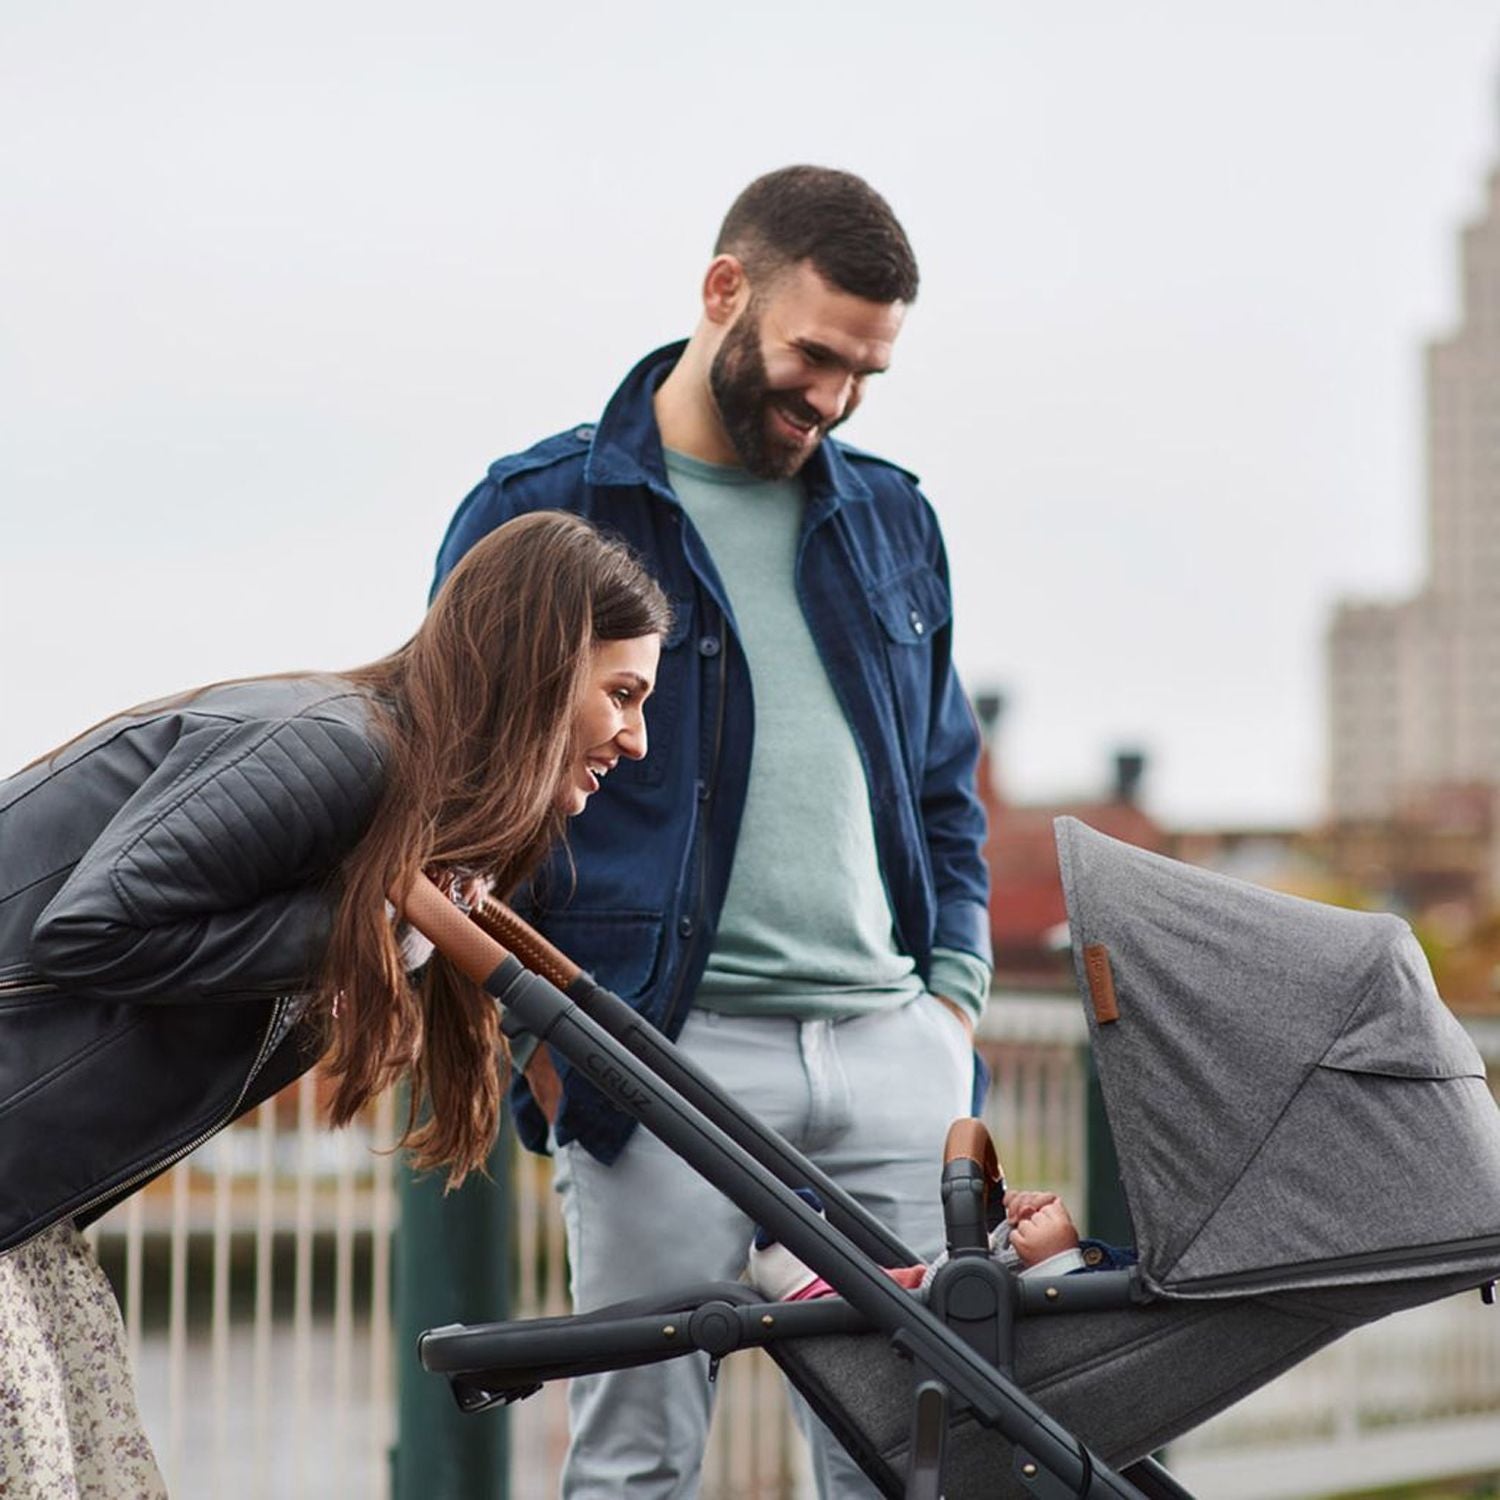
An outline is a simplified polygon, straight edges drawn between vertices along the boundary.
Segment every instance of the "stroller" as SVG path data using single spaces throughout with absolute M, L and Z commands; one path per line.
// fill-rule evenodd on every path
M 1187 1493 L 1148 1455 L 1354 1327 L 1402 1309 L 1477 1287 L 1489 1303 L 1500 1268 L 1500 1117 L 1476 1049 L 1438 997 L 1424 958 L 1405 922 L 1284 897 L 1127 846 L 1064 817 L 1055 824 L 1078 982 L 1140 1256 L 1133 1269 L 1019 1280 L 986 1252 L 998 1181 L 992 1151 L 969 1130 L 953 1133 L 942 1181 L 950 1254 L 922 1301 L 882 1273 L 916 1257 L 786 1143 L 741 1111 L 651 1027 L 496 902 L 466 917 L 429 887 L 408 901 L 407 916 L 501 1001 L 508 1025 L 541 1035 L 836 1289 L 837 1297 L 769 1304 L 744 1283 L 718 1283 L 570 1317 L 432 1329 L 419 1342 L 423 1366 L 448 1378 L 460 1406 L 472 1412 L 531 1394 L 547 1380 L 706 1352 L 716 1360 L 741 1347 L 764 1346 L 886 1496 L 1180 1497 Z M 825 1203 L 823 1219 L 792 1190 L 807 1186 Z

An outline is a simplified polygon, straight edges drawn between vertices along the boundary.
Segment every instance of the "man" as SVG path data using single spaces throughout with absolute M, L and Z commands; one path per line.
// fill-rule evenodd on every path
M 562 865 L 529 892 L 530 915 L 555 943 L 664 1030 L 742 1102 L 788 1137 L 925 1256 L 940 1244 L 939 1162 L 947 1124 L 970 1109 L 973 1063 L 969 1044 L 990 977 L 983 814 L 974 789 L 978 730 L 952 669 L 947 565 L 937 524 L 909 473 L 828 439 L 887 365 L 919 279 L 908 240 L 885 201 L 857 176 L 796 166 L 757 179 L 730 208 L 702 284 L 702 317 L 690 340 L 650 355 L 628 375 L 599 420 L 497 462 L 460 508 L 439 554 L 439 579 L 476 539 L 515 514 L 544 506 L 573 509 L 632 543 L 667 590 L 676 611 L 650 711 L 651 755 L 615 768 L 570 837 L 577 875 Z M 578 1309 L 740 1273 L 753 1229 L 737 1209 L 575 1075 L 540 1055 L 513 1099 L 523 1139 L 544 1150 L 551 1120 Z M 696 1493 L 712 1395 L 701 1360 L 688 1359 L 573 1381 L 567 1496 L 684 1496 Z M 873 1494 L 839 1447 L 816 1431 L 813 1455 L 823 1493 Z

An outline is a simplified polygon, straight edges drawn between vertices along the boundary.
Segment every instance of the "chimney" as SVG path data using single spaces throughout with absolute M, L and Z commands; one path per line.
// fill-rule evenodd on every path
M 1114 802 L 1133 806 L 1137 800 L 1146 764 L 1145 754 L 1136 750 L 1121 750 L 1114 755 Z
M 973 695 L 972 703 L 981 731 L 981 746 L 977 770 L 977 784 L 981 797 L 989 804 L 999 805 L 1004 802 L 997 765 L 997 725 L 1003 713 L 1005 702 L 1004 694 L 996 690 L 990 689 Z
M 994 732 L 1005 708 L 1005 698 L 1001 692 L 992 689 L 976 694 L 973 699 L 973 706 L 980 725 L 983 738 L 987 743 L 993 738 Z

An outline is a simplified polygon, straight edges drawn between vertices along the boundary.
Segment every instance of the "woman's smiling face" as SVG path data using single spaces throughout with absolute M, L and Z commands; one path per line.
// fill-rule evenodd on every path
M 580 701 L 575 711 L 572 748 L 557 795 L 557 807 L 569 817 L 582 812 L 592 794 L 620 758 L 641 759 L 648 751 L 643 707 L 654 686 L 661 646 L 660 636 L 653 634 L 624 640 L 599 641 L 594 645 Z

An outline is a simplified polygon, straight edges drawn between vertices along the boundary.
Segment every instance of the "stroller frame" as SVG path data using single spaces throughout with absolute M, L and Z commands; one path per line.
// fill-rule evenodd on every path
M 626 1305 L 608 1309 L 608 1316 L 430 1329 L 418 1342 L 423 1367 L 448 1376 L 461 1408 L 474 1411 L 531 1393 L 545 1379 L 673 1357 L 701 1348 L 713 1356 L 787 1335 L 878 1329 L 914 1367 L 912 1443 L 905 1493 L 914 1500 L 938 1500 L 949 1415 L 964 1408 L 1014 1445 L 1014 1476 L 1025 1492 L 1051 1500 L 1072 1496 L 1096 1500 L 1173 1500 L 1188 1494 L 1151 1459 L 1131 1465 L 1128 1478 L 1110 1468 L 922 1302 L 884 1275 L 882 1264 L 912 1263 L 914 1255 L 776 1133 L 746 1113 L 656 1030 L 497 903 L 487 903 L 467 917 L 426 880 L 418 881 L 404 903 L 404 916 L 501 1005 L 508 1033 L 525 1029 L 566 1057 L 621 1109 L 636 1119 L 837 1290 L 844 1303 L 762 1304 L 747 1287 L 737 1307 L 718 1283 L 681 1329 L 643 1302 L 635 1319 Z M 1128 1271 L 1028 1287 L 1027 1312 L 1133 1304 L 1144 1296 Z M 802 1185 L 827 1194 L 825 1219 L 792 1190 Z M 534 974 L 498 940 L 503 931 L 510 948 L 527 950 Z M 498 1383 L 475 1376 L 502 1367 L 508 1372 Z

